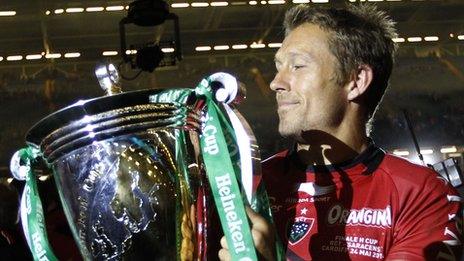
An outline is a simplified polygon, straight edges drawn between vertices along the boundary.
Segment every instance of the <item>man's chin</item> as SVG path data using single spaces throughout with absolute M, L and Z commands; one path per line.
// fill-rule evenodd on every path
M 295 137 L 295 132 L 290 128 L 287 127 L 289 126 L 280 126 L 279 124 L 279 130 L 278 128 L 279 133 L 282 137 L 289 138 Z

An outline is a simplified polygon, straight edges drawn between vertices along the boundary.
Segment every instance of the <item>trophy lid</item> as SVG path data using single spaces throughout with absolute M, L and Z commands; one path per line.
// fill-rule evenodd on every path
M 179 122 L 180 112 L 179 106 L 169 101 L 157 103 L 154 97 L 158 97 L 168 91 L 159 89 L 157 90 L 145 90 L 128 92 L 86 100 L 79 101 L 71 105 L 49 115 L 38 122 L 29 130 L 26 136 L 26 142 L 30 145 L 37 147 L 43 152 L 44 156 L 49 162 L 77 147 L 92 143 L 92 142 L 121 135 L 138 132 L 151 128 L 174 125 Z
M 39 121 L 30 129 L 26 135 L 26 143 L 34 145 L 39 145 L 45 136 L 49 134 L 53 131 L 67 125 L 72 122 L 80 119 L 86 116 L 97 114 L 119 108 L 149 103 L 149 96 L 158 93 L 163 90 L 144 90 L 138 91 L 127 92 L 115 95 L 99 97 L 86 100 L 80 100 L 73 104 L 52 113 Z

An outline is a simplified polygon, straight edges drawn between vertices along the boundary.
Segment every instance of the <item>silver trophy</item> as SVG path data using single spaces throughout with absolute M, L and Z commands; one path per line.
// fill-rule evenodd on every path
M 85 260 L 144 260 L 148 258 L 159 260 L 206 260 L 209 254 L 214 257 L 208 244 L 212 239 L 218 243 L 218 228 L 211 228 L 211 217 L 214 212 L 200 146 L 205 103 L 201 95 L 190 89 L 156 90 L 146 90 L 122 93 L 116 69 L 111 65 L 101 65 L 95 71 L 100 84 L 107 94 L 103 97 L 78 102 L 54 113 L 39 121 L 27 134 L 26 141 L 29 146 L 28 151 L 18 151 L 12 160 L 11 169 L 16 178 L 35 182 L 33 173 L 28 175 L 35 160 L 44 160 L 53 173 L 64 211 L 76 242 Z M 44 226 L 40 211 L 40 199 L 33 196 L 34 186 L 32 182 L 24 191 L 22 203 L 22 220 L 28 242 L 35 259 L 54 259 L 46 245 L 46 234 L 39 238 Z M 236 115 L 231 124 L 241 130 L 236 135 L 245 140 L 245 147 L 241 146 L 240 153 L 247 156 L 239 157 L 240 165 L 248 174 L 242 172 L 239 182 L 242 186 L 243 198 L 251 204 L 253 199 L 252 169 L 259 170 L 259 157 L 255 139 L 244 139 L 245 135 L 253 138 L 249 125 L 240 125 L 243 119 L 232 107 L 225 105 L 225 115 Z M 220 73 L 210 77 L 217 102 L 228 103 L 242 99 L 241 87 L 231 75 Z M 254 175 L 260 175 L 259 171 L 254 171 Z

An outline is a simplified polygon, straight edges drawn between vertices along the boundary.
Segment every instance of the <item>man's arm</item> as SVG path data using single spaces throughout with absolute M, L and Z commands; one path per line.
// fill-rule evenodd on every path
M 463 219 L 462 198 L 443 180 L 437 177 L 430 175 L 422 189 L 415 191 L 417 197 L 412 197 L 403 208 L 395 226 L 393 245 L 387 256 L 386 260 L 460 260 L 463 249 Z

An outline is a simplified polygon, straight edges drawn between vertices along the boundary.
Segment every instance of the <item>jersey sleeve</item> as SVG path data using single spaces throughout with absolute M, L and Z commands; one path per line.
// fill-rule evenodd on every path
M 402 210 L 399 213 L 395 227 L 392 246 L 385 260 L 461 260 L 463 248 L 463 218 L 462 199 L 448 183 L 434 172 L 431 171 L 425 174 L 427 177 L 422 184 L 417 184 L 411 188 L 399 193 L 399 204 Z

